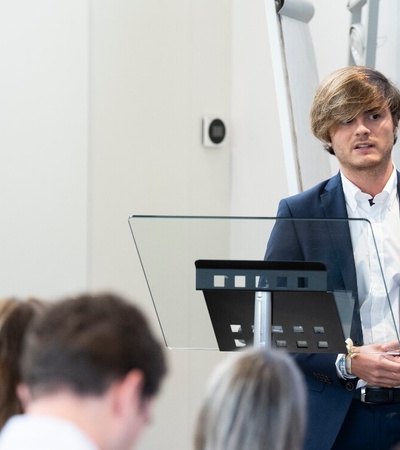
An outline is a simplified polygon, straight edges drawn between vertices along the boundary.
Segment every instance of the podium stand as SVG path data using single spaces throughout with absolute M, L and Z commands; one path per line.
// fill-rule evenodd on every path
M 149 298 L 153 305 L 167 347 L 175 349 L 201 349 L 223 351 L 232 351 L 247 346 L 270 347 L 292 352 L 321 353 L 345 353 L 345 338 L 350 336 L 356 293 L 331 286 L 328 292 L 331 261 L 336 246 L 352 244 L 343 240 L 344 231 L 350 228 L 358 233 L 358 245 L 363 245 L 375 267 L 375 284 L 382 296 L 383 327 L 396 339 L 397 329 L 370 222 L 363 219 L 286 219 L 271 217 L 186 216 L 134 216 L 128 218 L 136 250 L 138 269 L 135 274 L 138 283 L 145 281 Z M 327 235 L 332 239 L 332 251 L 318 261 L 293 261 L 290 241 L 285 239 L 280 243 L 286 256 L 280 261 L 264 261 L 265 249 L 273 232 L 279 225 L 284 237 L 293 232 L 301 248 L 301 234 L 306 231 L 313 247 L 322 249 L 321 255 L 325 255 L 323 246 Z M 347 277 L 347 262 L 343 259 L 343 273 Z
M 345 339 L 333 293 L 327 293 L 326 268 L 322 263 L 282 261 L 236 261 L 200 260 L 195 262 L 196 268 L 196 288 L 203 291 L 208 310 L 220 351 L 233 351 L 249 345 L 282 349 L 293 352 L 322 353 L 345 353 Z

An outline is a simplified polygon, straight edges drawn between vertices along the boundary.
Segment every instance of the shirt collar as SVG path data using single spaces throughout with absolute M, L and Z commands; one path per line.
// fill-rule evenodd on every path
M 368 200 L 371 196 L 363 192 L 354 184 L 340 171 L 343 189 L 346 203 L 350 209 L 354 212 L 357 207 L 357 202 L 361 199 Z M 382 203 L 387 201 L 387 207 L 390 209 L 396 199 L 397 191 L 397 172 L 395 167 L 393 163 L 393 169 L 390 177 L 382 191 L 374 198 L 378 201 L 380 200 Z

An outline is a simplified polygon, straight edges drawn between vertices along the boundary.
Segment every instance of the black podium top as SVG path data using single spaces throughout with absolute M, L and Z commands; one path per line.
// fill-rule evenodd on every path
M 334 295 L 326 291 L 326 266 L 319 262 L 291 261 L 271 261 L 199 260 L 195 262 L 196 268 L 196 288 L 203 291 L 208 310 L 220 351 L 234 351 L 253 344 L 254 334 L 256 294 L 260 292 L 268 292 L 272 294 L 265 300 L 271 303 L 271 316 L 265 330 L 271 334 L 271 344 L 273 348 L 294 352 L 321 353 L 345 353 L 345 337 Z M 349 310 L 348 323 L 353 311 Z

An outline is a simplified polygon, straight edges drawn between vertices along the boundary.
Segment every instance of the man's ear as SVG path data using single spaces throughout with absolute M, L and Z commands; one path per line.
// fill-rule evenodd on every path
M 143 389 L 145 380 L 144 375 L 141 371 L 136 369 L 131 371 L 123 378 L 113 383 L 107 394 L 108 398 L 107 403 L 110 405 L 107 425 L 107 429 L 109 434 L 109 445 L 105 448 L 132 448 L 132 447 L 142 432 L 145 426 L 151 421 L 152 407 L 152 401 L 143 395 Z
M 30 391 L 28 387 L 25 383 L 19 383 L 17 387 L 17 395 L 22 405 L 24 411 L 25 411 L 31 400 L 31 395 Z
M 115 391 L 114 390 L 115 397 L 114 404 L 115 412 L 122 413 L 127 408 L 131 410 L 133 405 L 138 411 L 141 407 L 142 399 L 142 394 L 144 382 L 144 377 L 143 373 L 139 370 L 135 369 L 130 371 L 122 380 L 118 381 L 114 387 Z

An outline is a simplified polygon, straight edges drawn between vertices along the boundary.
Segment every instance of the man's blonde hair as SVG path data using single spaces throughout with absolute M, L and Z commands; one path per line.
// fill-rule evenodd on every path
M 331 136 L 343 122 L 351 120 L 363 112 L 373 110 L 378 112 L 388 107 L 392 116 L 394 124 L 398 124 L 400 112 L 400 92 L 389 79 L 377 70 L 363 66 L 349 66 L 336 71 L 326 78 L 316 92 L 310 112 L 311 128 L 314 135 L 325 144 L 326 149 L 333 154 L 333 150 L 327 143 L 331 141 Z

